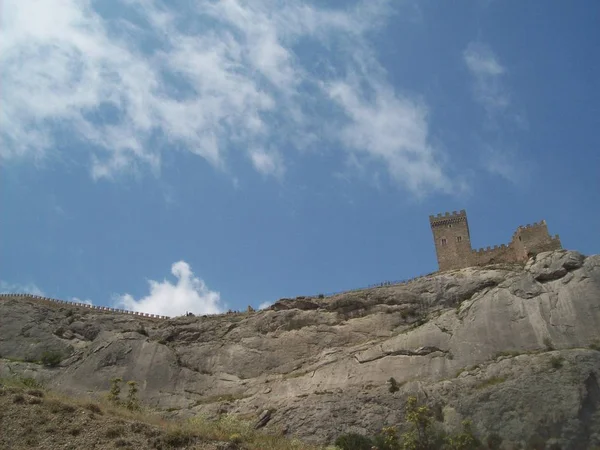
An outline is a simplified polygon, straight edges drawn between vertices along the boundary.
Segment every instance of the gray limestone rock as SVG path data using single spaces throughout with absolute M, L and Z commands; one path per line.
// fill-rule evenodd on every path
M 469 268 L 434 274 L 402 284 L 355 291 L 324 298 L 284 299 L 264 311 L 160 320 L 45 304 L 23 298 L 3 298 L 0 307 L 0 377 L 18 373 L 43 380 L 55 388 L 72 394 L 107 391 L 112 377 L 138 381 L 142 402 L 185 418 L 201 412 L 213 418 L 225 413 L 253 416 L 258 424 L 264 411 L 270 411 L 264 429 L 298 436 L 306 440 L 327 443 L 343 432 L 374 433 L 384 426 L 403 423 L 402 406 L 410 394 L 433 407 L 440 428 L 455 429 L 465 417 L 472 420 L 475 432 L 482 438 L 497 432 L 508 449 L 535 439 L 576 450 L 600 446 L 600 257 L 560 250 L 538 254 L 525 265 L 502 265 Z M 48 368 L 25 360 L 37 360 L 46 349 L 60 350 L 65 355 L 60 368 Z M 388 382 L 393 376 L 401 389 L 390 394 Z

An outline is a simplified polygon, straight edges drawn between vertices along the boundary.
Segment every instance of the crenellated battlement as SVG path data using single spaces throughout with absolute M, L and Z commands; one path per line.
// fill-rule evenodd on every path
M 73 306 L 105 312 L 127 314 L 146 318 L 163 319 L 169 319 L 168 316 L 153 314 L 108 307 L 91 305 L 87 303 L 73 302 L 51 298 L 30 294 L 12 294 L 4 293 L 0 295 L 0 300 L 6 298 L 25 298 L 38 301 L 54 303 L 59 304 L 63 304 L 67 306 Z
M 474 249 L 473 248 L 472 253 L 481 254 L 488 252 L 489 252 L 508 249 L 510 247 L 509 246 L 505 244 L 500 244 L 502 245 L 497 245 L 485 247 L 485 248 Z
M 450 212 L 440 213 L 436 215 L 430 215 L 429 218 L 431 224 L 440 224 L 447 221 L 452 220 L 456 220 L 456 219 L 460 220 L 466 218 L 466 213 L 465 209 L 460 211 L 454 211 Z
M 550 236 L 548 232 L 546 220 L 525 225 L 520 225 L 514 232 L 510 243 L 476 249 L 472 249 L 470 245 L 470 235 L 466 211 L 462 209 L 459 213 L 455 211 L 429 216 L 430 224 L 434 237 L 437 258 L 440 270 L 449 270 L 479 265 L 484 265 L 492 263 L 519 262 L 526 261 L 531 255 L 550 250 L 561 249 L 562 245 L 558 235 Z

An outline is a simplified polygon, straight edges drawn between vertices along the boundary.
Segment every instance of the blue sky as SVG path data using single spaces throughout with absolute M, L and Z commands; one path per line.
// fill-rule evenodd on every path
M 431 213 L 467 209 L 474 248 L 508 242 L 516 226 L 546 219 L 551 233 L 560 234 L 564 247 L 592 255 L 600 251 L 600 114 L 599 3 L 595 1 L 562 2 L 321 1 L 252 0 L 189 1 L 129 0 L 5 0 L 2 6 L 0 40 L 0 288 L 173 315 L 189 311 L 208 313 L 257 306 L 284 297 L 325 293 L 432 272 L 437 268 L 428 217 Z

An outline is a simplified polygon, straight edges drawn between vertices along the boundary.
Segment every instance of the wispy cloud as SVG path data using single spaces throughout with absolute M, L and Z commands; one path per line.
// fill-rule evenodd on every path
M 501 64 L 489 45 L 481 42 L 471 42 L 463 52 L 464 61 L 474 79 L 474 93 L 476 98 L 486 109 L 490 113 L 506 108 L 510 104 L 508 94 L 502 85 L 501 80 L 502 76 L 506 73 L 506 70 Z
M 0 281 L 0 293 L 17 293 L 37 295 L 41 296 L 45 296 L 45 294 L 38 286 L 33 283 L 21 284 L 15 283 L 11 283 L 4 281 Z
M 136 300 L 131 294 L 116 295 L 113 300 L 116 307 L 134 311 L 171 316 L 176 316 L 191 312 L 197 314 L 214 314 L 222 312 L 225 307 L 218 292 L 210 290 L 201 279 L 195 276 L 190 267 L 184 260 L 172 264 L 171 272 L 177 280 L 175 284 L 167 280 L 160 281 L 149 280 L 150 294 Z
M 292 149 L 339 147 L 339 143 L 365 160 L 383 166 L 393 181 L 415 192 L 447 189 L 451 182 L 429 142 L 427 107 L 405 95 L 399 96 L 386 80 L 384 69 L 372 54 L 366 31 L 383 28 L 393 9 L 389 0 L 364 1 L 344 9 L 332 9 L 292 0 L 259 0 L 252 2 L 233 0 L 188 2 L 185 7 L 152 0 L 120 0 L 113 6 L 120 16 L 111 20 L 94 9 L 91 2 L 75 0 L 52 1 L 6 0 L 0 30 L 0 74 L 3 80 L 3 107 L 0 112 L 0 157 L 6 160 L 25 157 L 46 158 L 65 151 L 57 133 L 75 138 L 86 144 L 93 178 L 110 178 L 129 171 L 148 170 L 159 175 L 164 151 L 183 149 L 203 158 L 219 170 L 227 170 L 232 153 L 244 148 L 254 168 L 262 174 L 282 178 Z M 348 120 L 342 128 L 322 125 L 331 121 L 332 105 Z M 373 100 L 364 93 L 363 84 L 375 92 Z M 310 54 L 297 50 L 300 44 L 310 45 Z
M 481 139 L 479 155 L 483 168 L 491 174 L 501 177 L 513 184 L 521 184 L 526 174 L 524 159 L 516 154 L 516 144 L 507 143 L 508 130 L 517 126 L 521 128 L 526 127 L 526 120 L 524 116 L 513 112 L 508 89 L 504 85 L 503 79 L 508 71 L 488 44 L 481 42 L 471 42 L 463 52 L 463 60 L 473 78 L 473 88 L 474 98 L 486 111 L 486 117 L 485 128 L 489 128 L 494 133 L 488 134 L 484 128 Z
M 250 156 L 255 169 L 259 172 L 265 175 L 272 175 L 280 179 L 282 178 L 285 172 L 285 167 L 281 155 L 277 152 L 268 152 L 262 149 L 255 149 L 250 152 Z

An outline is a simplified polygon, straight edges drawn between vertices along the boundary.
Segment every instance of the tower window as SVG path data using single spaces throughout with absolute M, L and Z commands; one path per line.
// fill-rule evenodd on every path
M 452 228 L 452 224 L 448 224 L 447 228 L 448 226 L 448 228 Z
M 519 241 L 522 241 L 522 237 L 520 236 L 518 237 Z
M 462 240 L 462 236 L 457 236 L 457 242 L 461 242 Z
M 447 242 L 446 238 L 442 238 L 441 241 L 441 245 L 444 246 L 448 243 Z

